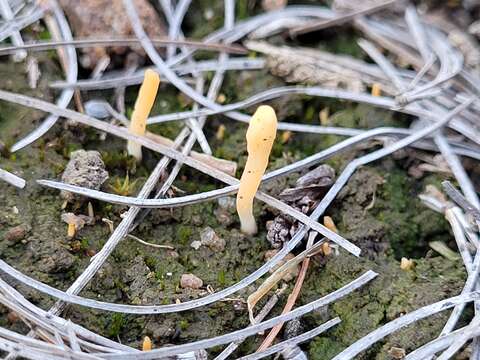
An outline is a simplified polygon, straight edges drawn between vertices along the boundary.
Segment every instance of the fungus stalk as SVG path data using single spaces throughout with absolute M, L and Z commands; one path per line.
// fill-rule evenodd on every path
M 132 116 L 129 128 L 130 132 L 136 135 L 145 135 L 146 125 L 147 119 L 155 100 L 160 81 L 159 76 L 155 71 L 149 69 L 145 71 L 144 79 L 139 91 Z M 127 146 L 128 154 L 136 158 L 139 163 L 142 158 L 142 146 L 134 141 L 129 140 Z
M 142 351 L 151 351 L 152 349 L 152 342 L 150 338 L 151 337 L 145 336 L 143 342 L 142 347 Z
M 74 223 L 69 223 L 67 229 L 67 235 L 69 238 L 73 238 L 75 235 L 76 231 L 76 227 Z
M 277 127 L 277 120 L 275 112 L 270 106 L 260 106 L 250 120 L 249 126 L 246 135 L 248 156 L 245 168 L 241 177 L 239 189 L 237 197 L 236 205 L 241 224 L 241 231 L 246 234 L 251 235 L 257 233 L 257 227 L 253 213 L 253 200 L 261 181 L 261 179 L 267 167 L 270 153 L 275 139 Z

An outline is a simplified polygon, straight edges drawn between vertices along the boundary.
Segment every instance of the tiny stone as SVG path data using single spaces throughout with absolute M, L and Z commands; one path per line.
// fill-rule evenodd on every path
M 198 250 L 201 246 L 202 245 L 201 241 L 195 240 L 197 241 L 193 241 L 190 245 L 193 249 Z
M 405 349 L 397 347 L 391 347 L 389 351 L 387 352 L 395 359 L 402 359 L 405 357 L 406 353 Z
M 15 312 L 11 311 L 9 312 L 8 313 L 7 318 L 8 322 L 12 324 L 18 322 L 20 319 L 18 315 Z
M 211 227 L 206 227 L 201 231 L 200 236 L 201 241 L 200 239 L 201 244 L 206 246 L 210 248 L 211 250 L 219 252 L 223 251 L 225 247 L 225 240 L 219 237 Z
M 183 274 L 181 277 L 180 282 L 180 286 L 183 288 L 198 289 L 202 287 L 203 285 L 203 281 L 199 278 L 196 276 L 192 274 Z
M 217 200 L 219 207 L 226 210 L 235 209 L 235 199 L 229 196 L 225 196 L 227 197 L 222 197 Z
M 177 252 L 173 250 L 168 250 L 167 252 L 168 256 L 169 256 L 175 259 L 179 258 L 179 256 L 178 252 Z
M 5 235 L 5 240 L 12 242 L 16 242 L 20 241 L 25 238 L 26 234 L 27 234 L 28 230 L 25 225 L 18 225 L 18 226 L 11 228 Z
M 211 20 L 213 18 L 214 14 L 213 10 L 209 8 L 210 9 L 206 9 L 204 13 L 204 18 L 207 20 Z
M 97 100 L 93 99 L 88 101 L 84 103 L 85 113 L 88 115 L 98 119 L 104 119 L 112 116 L 108 108 L 109 104 L 102 100 Z
M 270 11 L 279 10 L 283 8 L 287 5 L 287 0 L 262 0 L 261 4 L 263 9 L 267 11 Z
M 295 319 L 288 321 L 285 326 L 284 335 L 284 339 L 289 339 L 295 337 L 299 335 L 303 332 L 303 327 L 300 320 L 298 319 Z

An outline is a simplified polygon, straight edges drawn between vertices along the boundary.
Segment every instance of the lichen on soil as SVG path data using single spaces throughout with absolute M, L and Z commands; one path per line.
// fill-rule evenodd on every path
M 447 223 L 442 217 L 421 204 L 417 196 L 429 184 L 438 184 L 440 178 L 434 174 L 413 179 L 408 173 L 408 165 L 415 161 L 408 151 L 401 160 L 391 157 L 358 170 L 326 213 L 334 219 L 341 234 L 364 250 L 362 257 L 356 260 L 343 251 L 337 256 L 313 258 L 298 303 L 304 304 L 337 289 L 368 269 L 377 271 L 381 275 L 370 284 L 328 307 L 305 316 L 302 321 L 308 327 L 320 324 L 331 317 L 340 316 L 341 324 L 304 346 L 312 359 L 328 359 L 368 332 L 408 311 L 459 293 L 465 276 L 461 263 L 443 258 L 429 250 L 428 241 L 441 240 L 454 247 Z M 98 132 L 61 120 L 41 140 L 13 155 L 5 152 L 0 160 L 2 168 L 17 172 L 29 182 L 23 191 L 0 182 L 0 252 L 3 259 L 19 270 L 49 285 L 65 290 L 89 263 L 91 257 L 102 248 L 110 233 L 109 226 L 100 219 L 106 218 L 118 225 L 125 207 L 92 201 L 96 223 L 80 230 L 74 239 L 67 239 L 66 224 L 60 220 L 63 202 L 57 191 L 48 190 L 35 184 L 37 178 L 59 179 L 73 149 L 100 150 L 110 176 L 104 190 L 115 191 L 117 182 L 129 177 L 129 193 L 136 194 L 160 156 L 145 150 L 145 161 L 137 166 L 125 153 L 125 142 L 109 136 L 104 142 Z M 81 295 L 99 300 L 132 304 L 168 304 L 207 295 L 206 284 L 217 290 L 232 285 L 263 264 L 265 252 L 270 249 L 266 238 L 265 222 L 274 218 L 277 213 L 259 202 L 255 202 L 255 212 L 259 217 L 259 234 L 251 238 L 239 233 L 239 222 L 232 207 L 216 200 L 199 205 L 151 211 L 134 234 L 145 241 L 175 247 L 171 250 L 147 247 L 129 238 L 123 240 Z M 156 346 L 192 341 L 222 334 L 248 325 L 247 311 L 243 301 L 260 283 L 260 281 L 233 295 L 234 299 L 217 303 L 192 311 L 165 315 L 135 316 L 96 311 L 71 305 L 63 315 L 95 332 L 138 348 L 145 334 L 152 338 Z M 331 112 L 331 125 L 366 128 L 376 126 L 403 126 L 409 119 L 362 105 L 298 96 L 272 100 L 271 105 L 278 110 L 279 120 L 318 124 L 318 110 L 328 106 Z M 208 119 L 205 131 L 216 157 L 238 161 L 240 174 L 246 161 L 245 124 L 233 123 L 221 115 Z M 446 317 L 444 312 L 393 334 L 361 356 L 366 359 L 389 359 L 392 346 L 412 350 L 439 334 Z M 26 76 L 21 65 L 10 62 L 0 63 L 0 80 L 0 87 L 52 100 L 54 95 L 46 86 L 59 72 L 59 64 L 50 56 L 40 56 L 40 61 L 44 80 L 37 91 L 27 89 Z M 343 139 L 332 135 L 324 136 L 295 133 L 287 142 L 274 146 L 270 165 L 271 169 L 307 156 Z M 43 114 L 1 102 L 0 107 L 0 140 L 8 145 L 30 131 L 42 118 Z M 263 70 L 226 76 L 223 92 L 230 103 L 283 81 Z M 174 185 L 188 194 L 223 186 L 206 176 L 184 167 Z M 171 86 L 162 84 L 154 113 L 172 112 L 188 106 Z M 205 246 L 195 250 L 190 243 L 200 240 L 200 231 L 209 226 L 227 243 L 223 251 L 215 251 Z M 348 162 L 369 149 L 355 148 L 326 161 L 339 173 Z M 199 36 L 213 29 L 195 28 L 194 14 L 204 14 L 207 2 L 199 2 L 188 12 L 187 27 L 193 36 Z M 23 286 L 18 286 L 27 299 L 47 310 L 55 301 Z M 180 288 L 180 275 L 191 272 L 202 279 L 205 286 L 199 290 Z M 264 186 L 274 196 L 292 184 L 298 175 L 291 175 Z M 173 139 L 180 129 L 179 123 L 152 126 L 150 130 Z M 250 353 L 255 350 L 261 339 L 248 338 L 235 355 Z M 18 320 L 12 320 L 5 309 L 1 309 L 0 325 L 13 328 L 22 327 Z M 415 259 L 415 268 L 410 271 L 401 270 L 398 263 L 402 256 Z M 24 227 L 23 235 L 7 241 L 7 234 L 16 226 Z M 88 206 L 69 204 L 66 210 L 86 214 Z M 228 127 L 221 141 L 213 136 L 221 123 Z M 340 36 L 338 47 L 344 48 L 353 35 L 347 33 Z M 221 8 L 215 8 L 215 26 L 221 24 Z M 132 107 L 136 89 L 132 88 L 126 97 Z M 370 149 L 379 145 L 372 142 Z

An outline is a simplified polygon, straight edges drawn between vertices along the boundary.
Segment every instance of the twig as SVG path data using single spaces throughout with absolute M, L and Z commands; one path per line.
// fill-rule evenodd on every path
M 480 211 L 468 201 L 465 198 L 449 181 L 443 181 L 442 184 L 443 188 L 449 197 L 459 206 L 467 213 L 472 215 L 477 221 L 480 221 Z
M 285 284 L 273 294 L 254 318 L 254 323 L 258 323 L 263 321 L 263 320 L 270 312 L 279 300 L 280 295 L 284 293 L 287 288 L 287 284 Z M 239 340 L 229 344 L 219 355 L 214 358 L 214 360 L 224 360 L 228 358 L 238 347 L 244 340 Z
M 11 149 L 11 152 L 15 152 L 27 146 L 42 136 L 55 124 L 59 117 L 54 115 L 49 115 L 43 122 L 30 133 L 14 144 Z M 61 9 L 56 2 L 56 0 L 52 0 L 51 5 L 52 5 L 53 17 L 48 14 L 45 15 L 45 19 L 51 26 L 58 27 L 59 36 L 68 41 L 72 40 L 72 35 L 67 21 Z M 65 61 L 64 68 L 66 72 L 66 78 L 68 82 L 76 82 L 78 74 L 78 69 L 76 53 L 73 47 L 67 47 L 65 57 L 59 53 L 60 60 Z M 74 95 L 74 91 L 69 89 L 64 89 L 57 101 L 58 107 L 66 108 Z
M 0 12 L 2 16 L 6 21 L 11 21 L 14 17 L 13 13 L 8 0 L 0 0 Z M 21 47 L 23 44 L 23 40 L 19 31 L 13 31 L 10 35 L 12 42 L 17 46 Z M 27 52 L 19 50 L 14 52 L 14 61 L 18 62 L 23 60 L 27 57 Z
M 77 48 L 83 48 L 99 46 L 107 46 L 111 47 L 120 46 L 131 46 L 138 45 L 139 40 L 135 38 L 76 38 L 69 40 L 47 41 L 37 41 L 33 43 L 27 43 L 20 45 L 4 47 L 0 47 L 0 55 L 6 55 L 15 53 L 20 50 L 26 50 L 43 51 L 70 46 Z M 243 47 L 239 45 L 226 45 L 218 43 L 207 43 L 191 40 L 172 40 L 165 38 L 152 38 L 151 41 L 157 46 L 164 47 L 170 45 L 179 45 L 193 48 L 195 49 L 220 51 L 235 54 L 246 54 L 247 50 Z
M 127 236 L 132 239 L 144 245 L 156 248 L 163 249 L 167 249 L 172 250 L 176 249 L 172 246 L 166 245 L 155 244 L 148 242 L 145 241 L 131 234 L 128 234 Z
M 298 35 L 323 29 L 336 25 L 340 25 L 350 21 L 358 17 L 365 15 L 370 15 L 376 12 L 384 9 L 398 2 L 398 0 L 391 0 L 383 3 L 348 13 L 349 14 L 338 14 L 338 16 L 332 19 L 328 20 L 324 20 L 314 21 L 308 24 L 294 28 L 289 32 L 290 36 L 294 37 Z
M 285 314 L 291 311 L 300 293 L 309 266 L 310 260 L 308 256 L 303 259 L 300 271 L 299 271 L 295 285 L 291 293 L 288 297 L 287 301 L 281 314 Z M 277 325 L 273 328 L 271 330 L 260 346 L 258 348 L 256 352 L 258 353 L 262 352 L 268 348 L 272 344 L 276 337 L 283 327 L 283 323 Z M 306 248 L 307 250 L 311 248 L 313 244 L 314 239 L 318 234 L 312 231 L 309 236 Z
M 249 355 L 240 358 L 237 360 L 254 360 L 261 359 L 281 351 L 290 347 L 309 340 L 314 337 L 315 337 L 334 326 L 341 322 L 340 318 L 336 317 L 313 329 L 300 335 L 294 337 L 284 341 L 272 346 L 265 350 Z

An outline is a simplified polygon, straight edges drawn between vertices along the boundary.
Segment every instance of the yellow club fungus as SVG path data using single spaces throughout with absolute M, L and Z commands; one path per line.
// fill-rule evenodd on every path
M 378 83 L 374 83 L 372 86 L 371 92 L 372 96 L 378 97 L 381 96 L 381 85 Z
M 330 230 L 336 233 L 338 233 L 338 230 L 333 220 L 330 216 L 324 216 L 324 226 L 328 228 Z
M 267 167 L 270 153 L 276 136 L 277 124 L 277 120 L 275 112 L 272 107 L 263 105 L 258 108 L 252 117 L 246 135 L 248 156 L 246 165 L 241 178 L 236 204 L 238 214 L 240 219 L 242 232 L 251 235 L 255 234 L 257 230 L 255 219 L 253 215 L 253 200 L 261 181 L 261 179 Z
M 147 119 L 155 100 L 160 81 L 159 76 L 155 71 L 148 69 L 145 73 L 143 82 L 140 88 L 131 119 L 129 130 L 132 134 L 145 136 L 146 124 Z M 142 157 L 141 145 L 133 141 L 129 140 L 127 146 L 128 154 L 134 156 L 139 161 L 141 161 Z
M 142 351 L 151 351 L 152 349 L 152 343 L 151 339 L 147 336 L 145 336 L 143 342 L 142 347 Z
M 329 121 L 329 108 L 327 107 L 325 108 L 324 108 L 320 111 L 319 116 L 320 122 L 322 126 L 324 126 L 328 125 Z
M 67 235 L 69 238 L 73 238 L 75 235 L 76 231 L 76 227 L 74 223 L 69 223 L 67 229 Z

